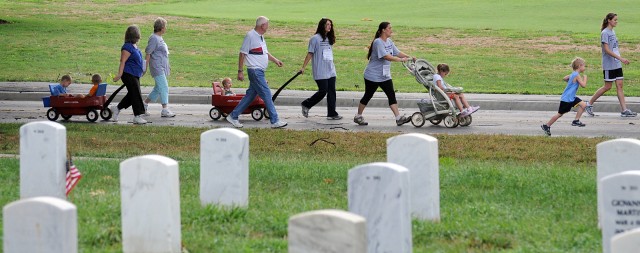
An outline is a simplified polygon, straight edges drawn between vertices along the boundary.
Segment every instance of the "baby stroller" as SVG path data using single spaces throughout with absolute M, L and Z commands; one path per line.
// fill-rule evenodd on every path
M 460 112 L 451 100 L 446 92 L 451 92 L 458 93 L 462 92 L 462 87 L 453 87 L 445 83 L 446 89 L 442 90 L 437 85 L 433 83 L 433 75 L 437 73 L 436 69 L 427 61 L 423 59 L 419 59 L 414 62 L 412 61 L 403 62 L 403 66 L 414 76 L 418 83 L 422 84 L 429 92 L 427 98 L 423 99 L 417 103 L 420 111 L 413 114 L 411 118 L 411 123 L 416 127 L 422 127 L 428 119 L 432 124 L 437 125 L 444 121 L 444 125 L 448 128 L 454 128 L 458 126 L 467 126 L 471 124 L 472 120 L 471 115 L 459 117 Z

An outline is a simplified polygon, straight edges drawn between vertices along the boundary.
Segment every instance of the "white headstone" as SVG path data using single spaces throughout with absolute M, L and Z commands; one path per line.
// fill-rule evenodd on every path
M 3 252 L 8 253 L 73 253 L 77 252 L 78 245 L 77 234 L 77 213 L 75 205 L 59 198 L 49 197 L 33 197 L 19 200 L 6 205 L 3 210 Z
M 602 232 L 603 252 L 607 253 L 611 251 L 610 243 L 613 236 L 620 233 L 636 228 L 640 227 L 640 171 L 626 171 L 604 177 L 601 181 L 603 201 Z
M 603 204 L 601 200 L 602 196 L 602 188 L 599 183 L 602 178 L 617 173 L 630 170 L 640 170 L 640 166 L 638 166 L 637 157 L 640 156 L 640 140 L 625 138 L 602 142 L 598 144 L 596 148 L 597 152 L 597 182 L 598 216 L 600 223 L 601 220 Z
M 228 128 L 220 128 L 207 131 L 201 134 L 200 157 L 200 199 L 202 205 L 213 204 L 218 204 L 228 206 L 237 206 L 244 207 L 248 205 L 249 189 L 249 136 L 240 130 Z
M 399 253 L 412 252 L 412 235 L 410 207 L 409 176 L 409 170 L 399 165 L 391 163 L 369 163 L 350 169 L 348 175 L 348 204 L 350 212 L 363 216 L 367 221 L 368 253 L 379 252 Z
M 288 224 L 288 252 L 291 253 L 366 253 L 367 240 L 366 235 L 366 223 L 363 217 L 355 214 L 340 210 L 320 210 L 302 213 L 291 217 Z
M 423 220 L 440 221 L 440 200 L 438 146 L 438 142 L 436 138 L 427 135 L 416 133 L 410 133 L 401 135 L 387 139 L 387 162 L 398 164 L 406 168 L 410 171 L 411 178 L 410 182 L 411 198 L 411 213 L 415 218 Z
M 178 163 L 174 160 L 160 155 L 146 155 L 128 159 L 120 163 L 122 235 L 123 252 L 150 253 L 172 252 L 177 253 L 181 252 L 181 234 L 179 184 L 179 174 Z
M 611 245 L 612 253 L 638 253 L 640 250 L 640 228 L 635 228 L 637 229 L 630 230 L 616 235 L 612 237 L 611 241 Z
M 28 123 L 20 127 L 20 198 L 27 198 L 48 196 L 66 199 L 66 154 L 67 150 L 66 141 L 66 128 L 62 125 L 58 123 L 49 121 L 36 122 Z

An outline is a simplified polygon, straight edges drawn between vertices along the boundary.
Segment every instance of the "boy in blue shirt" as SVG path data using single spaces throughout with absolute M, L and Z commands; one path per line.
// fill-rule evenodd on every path
M 579 106 L 575 119 L 572 123 L 572 126 L 584 127 L 585 125 L 579 120 L 586 107 L 586 103 L 576 96 L 577 91 L 579 87 L 585 88 L 587 83 L 587 75 L 581 75 L 585 69 L 585 62 L 581 57 L 576 57 L 571 64 L 573 71 L 569 76 L 567 80 L 567 85 L 561 97 L 558 113 L 551 118 L 548 123 L 541 126 L 542 130 L 549 136 L 551 135 L 550 128 L 551 125 L 564 114 L 570 111 L 575 105 Z
M 73 97 L 73 95 L 67 93 L 66 88 L 67 87 L 71 84 L 72 80 L 70 76 L 68 75 L 63 75 L 61 78 L 60 83 L 57 85 L 53 86 L 51 93 L 52 96 L 67 97 Z

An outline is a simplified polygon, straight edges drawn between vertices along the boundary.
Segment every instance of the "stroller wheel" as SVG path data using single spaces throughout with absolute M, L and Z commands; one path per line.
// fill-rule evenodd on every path
M 442 119 L 431 119 L 429 120 L 431 124 L 435 125 L 439 125 L 441 123 Z
M 420 112 L 415 112 L 411 117 L 411 123 L 416 127 L 421 127 L 425 124 L 425 120 L 424 115 Z
M 466 115 L 468 116 L 460 117 L 459 120 L 459 125 L 463 127 L 465 126 L 469 126 L 472 122 L 472 116 L 470 115 Z
M 445 117 L 444 121 L 444 125 L 448 128 L 454 128 L 458 126 L 459 125 L 459 121 L 458 121 L 457 117 L 450 115 L 449 115 Z

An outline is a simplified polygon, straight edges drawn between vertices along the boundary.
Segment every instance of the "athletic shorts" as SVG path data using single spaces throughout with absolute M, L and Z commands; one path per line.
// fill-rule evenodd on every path
M 603 70 L 603 73 L 604 81 L 609 82 L 611 82 L 620 79 L 624 79 L 623 74 L 622 68 L 617 68 L 619 69 L 609 70 Z
M 579 103 L 583 101 L 580 99 L 581 98 L 575 97 L 573 102 L 570 102 L 560 101 L 559 110 L 558 108 L 558 113 L 563 114 L 564 114 L 570 111 L 571 109 L 572 108 L 579 104 Z

